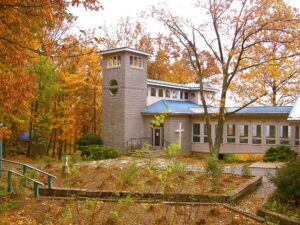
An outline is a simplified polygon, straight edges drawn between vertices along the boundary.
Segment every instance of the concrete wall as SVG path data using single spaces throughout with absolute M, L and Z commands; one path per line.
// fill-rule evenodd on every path
M 265 125 L 277 125 L 277 136 L 276 145 L 280 144 L 279 143 L 279 125 L 289 125 L 287 121 L 287 115 L 264 115 L 266 116 L 258 115 L 250 115 L 244 116 L 237 114 L 232 116 L 225 121 L 223 143 L 220 152 L 223 153 L 264 153 L 269 148 L 274 145 L 265 144 Z M 238 135 L 238 129 L 236 132 L 236 144 L 226 143 L 226 124 L 236 124 L 236 129 L 239 124 L 249 124 L 249 144 L 239 144 Z M 263 137 L 261 145 L 252 144 L 252 124 L 262 124 L 262 135 Z M 209 152 L 208 144 L 203 142 L 203 137 L 201 137 L 201 143 L 191 143 L 191 151 L 196 152 Z M 298 146 L 294 146 L 295 129 L 292 125 L 291 149 L 298 150 Z M 191 124 L 196 123 L 204 123 L 203 118 L 198 116 L 193 116 L 191 120 Z M 200 133 L 203 134 L 203 128 Z M 212 129 L 213 134 L 215 129 Z
M 127 140 L 133 137 L 143 137 L 144 125 L 141 113 L 146 107 L 147 91 L 147 58 L 146 56 L 125 52 L 124 51 L 113 54 L 108 54 L 103 56 L 103 88 L 102 95 L 103 99 L 102 116 L 103 126 L 102 135 L 103 141 L 105 145 L 112 146 L 121 149 L 123 149 Z M 114 55 L 121 55 L 121 66 L 116 68 L 107 68 L 107 63 L 108 57 Z M 130 65 L 130 55 L 137 55 L 143 57 L 143 69 L 132 68 Z M 115 96 L 111 96 L 109 92 L 109 83 L 112 79 L 116 79 L 118 83 L 118 91 Z
M 179 133 L 174 132 L 179 128 L 179 124 L 181 121 L 182 130 L 183 128 L 184 132 L 182 132 L 182 146 L 181 150 L 184 151 L 190 151 L 191 147 L 191 120 L 189 115 L 168 115 L 166 119 L 165 120 L 163 127 L 164 127 L 164 136 L 163 138 L 171 143 L 173 143 L 179 140 Z M 144 131 L 145 137 L 150 137 L 152 136 L 151 132 L 151 128 L 149 127 L 151 119 L 152 120 L 153 120 L 153 116 L 146 115 L 148 116 L 144 116 L 144 122 L 145 126 L 144 127 Z

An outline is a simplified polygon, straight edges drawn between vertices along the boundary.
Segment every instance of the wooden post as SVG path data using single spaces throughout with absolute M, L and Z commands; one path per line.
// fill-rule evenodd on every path
M 24 182 L 24 186 L 27 187 L 28 183 L 27 174 L 27 166 L 25 165 L 23 165 L 23 174 L 25 178 Z
M 52 189 L 52 177 L 50 176 L 48 176 L 48 189 Z
M 7 181 L 7 192 L 10 193 L 12 192 L 12 174 L 9 170 L 8 172 Z
M 39 184 L 35 182 L 34 183 L 34 197 L 38 198 L 39 196 Z

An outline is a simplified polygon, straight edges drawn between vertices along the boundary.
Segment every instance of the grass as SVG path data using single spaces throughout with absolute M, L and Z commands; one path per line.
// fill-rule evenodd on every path
M 23 202 L 19 200 L 11 200 L 2 204 L 0 204 L 0 214 L 5 212 L 9 210 L 9 208 L 10 208 Z
M 268 210 L 282 214 L 287 216 L 293 219 L 300 221 L 300 207 L 299 205 L 297 206 L 293 204 L 287 203 L 283 203 L 278 200 L 275 196 L 274 196 L 270 198 L 265 205 L 265 206 Z

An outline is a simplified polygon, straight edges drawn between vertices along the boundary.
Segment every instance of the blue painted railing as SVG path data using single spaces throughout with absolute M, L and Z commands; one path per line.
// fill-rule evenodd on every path
M 21 176 L 25 178 L 25 186 L 29 185 L 28 184 L 28 181 L 32 181 L 34 184 L 34 196 L 37 197 L 39 196 L 39 191 L 38 193 L 39 188 L 39 184 L 40 186 L 44 186 L 44 184 L 31 178 L 27 177 L 28 169 L 31 169 L 36 171 L 47 176 L 48 178 L 48 189 L 51 189 L 52 187 L 52 179 L 57 177 L 53 175 L 41 170 L 34 167 L 26 164 L 13 161 L 10 160 L 0 159 L 1 163 L 3 162 L 1 161 L 5 162 L 21 166 L 23 167 L 23 174 L 10 170 L 5 170 L 7 169 L 0 168 L 0 173 L 5 172 L 9 173 L 7 178 L 8 190 L 9 194 L 12 190 L 12 185 L 11 180 L 12 174 L 17 174 L 15 175 Z
M 35 197 L 39 197 L 39 186 L 44 186 L 44 184 L 31 178 L 24 176 L 24 175 L 17 172 L 11 170 L 1 169 L 0 170 L 2 172 L 6 172 L 8 173 L 7 178 L 7 192 L 10 193 L 12 192 L 12 175 L 14 174 L 18 176 L 24 177 L 26 182 L 26 184 L 28 180 L 33 182 L 34 184 L 34 195 Z

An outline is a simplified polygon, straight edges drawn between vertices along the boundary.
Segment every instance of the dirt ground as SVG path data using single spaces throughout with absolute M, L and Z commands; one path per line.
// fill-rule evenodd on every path
M 163 170 L 153 170 L 149 168 L 138 168 L 131 164 L 132 165 L 124 168 L 101 166 L 95 168 L 85 167 L 75 168 L 77 167 L 70 168 L 71 175 L 62 175 L 62 169 L 56 167 L 47 169 L 47 171 L 57 176 L 53 183 L 54 187 L 81 188 L 95 190 L 126 191 L 148 192 L 185 193 L 197 194 L 204 193 L 219 193 L 228 194 L 232 191 L 251 179 L 251 178 L 238 175 L 228 174 L 222 174 L 219 179 L 219 183 L 214 191 L 212 188 L 212 183 L 210 177 L 203 173 L 189 171 Z M 40 179 L 46 184 L 46 177 Z
M 47 225 L 52 224 L 73 224 L 84 225 L 88 224 L 111 225 L 121 225 L 125 224 L 136 225 L 180 225 L 184 224 L 195 225 L 249 225 L 264 224 L 259 223 L 248 217 L 243 216 L 222 206 L 173 206 L 161 204 L 144 204 L 131 202 L 129 199 L 115 203 L 108 203 L 92 200 L 81 201 L 67 200 L 35 199 L 17 196 L 19 202 L 15 205 L 9 208 L 7 211 L 0 214 L 0 218 L 1 224 L 24 224 L 28 225 L 43 224 Z M 1 200 L 1 204 L 14 200 L 11 198 L 6 198 Z

